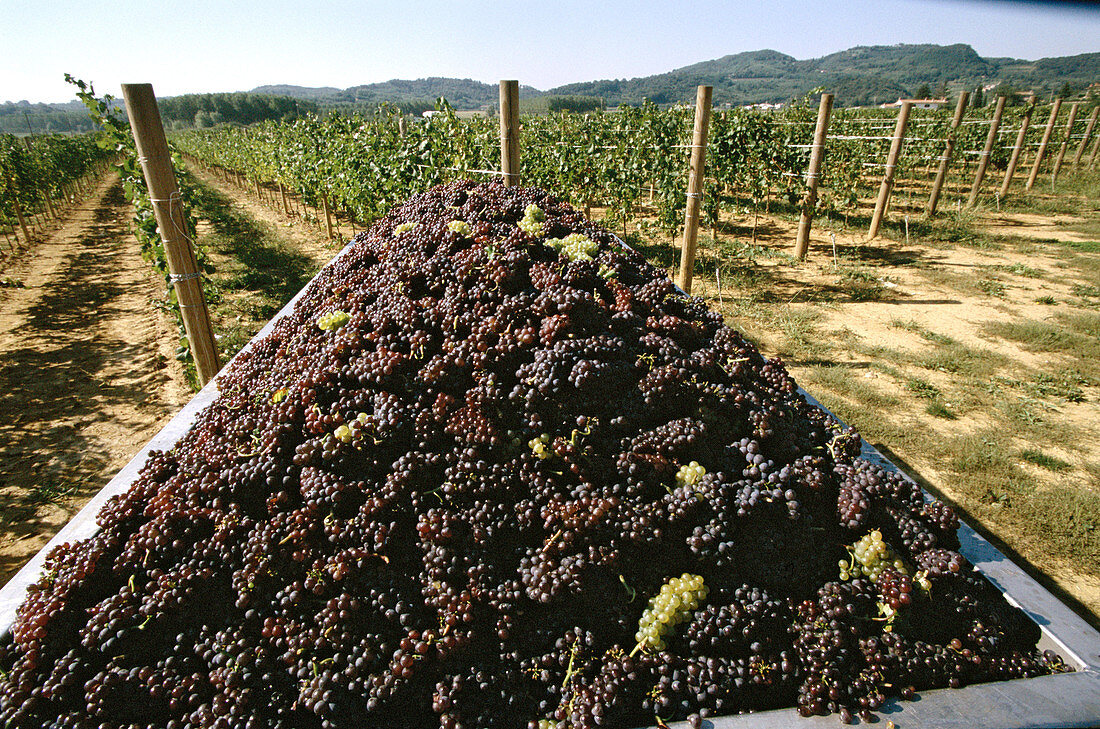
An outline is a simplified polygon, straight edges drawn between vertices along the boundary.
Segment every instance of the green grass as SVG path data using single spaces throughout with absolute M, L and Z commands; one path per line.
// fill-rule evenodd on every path
M 905 382 L 905 386 L 907 390 L 919 398 L 932 400 L 940 398 L 942 394 L 939 389 L 932 384 L 922 379 L 915 377 L 910 377 Z
M 1006 288 L 1003 282 L 996 279 L 988 278 L 984 278 L 979 280 L 975 283 L 979 290 L 991 296 L 1000 298 L 1004 298 L 1006 292 Z
M 892 408 L 899 405 L 899 400 L 894 396 L 884 393 L 873 385 L 871 380 L 863 376 L 866 371 L 836 364 L 812 366 L 809 373 L 809 380 L 815 385 L 826 388 L 839 395 L 873 408 Z
M 1032 278 L 1041 278 L 1045 277 L 1044 272 L 1021 263 L 1017 263 L 1009 265 L 999 265 L 992 267 L 996 270 L 1020 276 Z
M 953 345 L 957 341 L 948 336 L 934 332 L 926 328 L 914 321 L 906 321 L 895 319 L 890 322 L 890 327 L 901 329 L 916 334 L 926 341 L 939 345 Z
M 1033 478 L 1021 470 L 1012 457 L 1007 435 L 1001 429 L 991 429 L 985 431 L 959 436 L 944 444 L 950 467 L 960 476 L 960 487 L 970 496 L 983 503 L 1012 506 L 1034 490 L 1035 483 Z
M 967 375 L 988 375 L 1009 363 L 1008 358 L 990 350 L 971 347 L 952 341 L 916 358 L 913 362 L 923 368 L 952 374 Z
M 875 274 L 864 269 L 856 268 L 843 271 L 838 280 L 838 285 L 848 296 L 850 300 L 854 302 L 875 301 L 883 299 L 887 294 L 888 290 L 883 281 Z
M 259 222 L 235 206 L 230 199 L 212 187 L 195 180 L 194 208 L 198 216 L 210 222 L 210 232 L 203 236 L 204 247 L 224 257 L 213 278 L 216 289 L 213 298 L 212 314 L 219 322 L 219 349 L 224 362 L 252 338 L 256 331 L 310 280 L 318 268 L 314 261 L 285 242 L 273 226 Z
M 1085 465 L 1085 470 L 1089 475 L 1089 483 L 1093 488 L 1100 489 L 1100 463 L 1089 463 Z
M 987 335 L 1017 342 L 1030 351 L 1059 353 L 1094 361 L 1100 356 L 1100 334 L 1096 333 L 1100 326 L 1100 315 L 1088 313 L 1062 315 L 1058 317 L 1065 325 L 1052 321 L 1027 320 L 1006 322 L 988 322 L 983 325 L 983 330 Z
M 1096 572 L 1096 565 L 1100 564 L 1100 494 L 1089 490 L 1052 486 L 1037 493 L 1022 503 L 1020 509 L 1024 523 L 1033 523 L 1036 536 L 1045 544 L 1057 544 L 1060 550 L 1085 567 L 1086 571 Z
M 1056 315 L 1059 320 L 1066 326 L 1073 331 L 1093 339 L 1100 340 L 1100 313 L 1086 312 L 1063 312 Z
M 935 401 L 927 405 L 925 409 L 926 413 L 935 417 L 948 420 L 955 420 L 959 417 L 941 402 Z
M 1100 298 L 1100 286 L 1074 283 L 1071 290 L 1072 294 L 1081 298 Z
M 1026 462 L 1043 468 L 1051 471 L 1060 472 L 1066 471 L 1072 469 L 1072 464 L 1052 456 L 1045 454 L 1041 451 L 1036 449 L 1028 449 L 1021 452 L 1021 458 Z
M 1049 295 L 1045 295 L 1035 299 L 1035 303 L 1046 305 L 1053 305 L 1057 303 L 1054 297 Z
M 1034 395 L 1044 397 L 1056 397 L 1072 402 L 1083 402 L 1085 398 L 1084 392 L 1081 388 L 1082 385 L 1089 385 L 1090 381 L 1075 370 L 1060 371 L 1058 374 L 1040 373 L 1027 382 L 1020 383 L 1024 389 Z

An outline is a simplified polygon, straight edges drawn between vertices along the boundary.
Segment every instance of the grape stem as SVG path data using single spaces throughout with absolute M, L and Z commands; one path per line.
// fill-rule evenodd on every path
M 629 602 L 633 602 L 636 597 L 636 591 L 628 585 L 623 575 L 619 575 L 619 580 L 630 593 L 631 596 Z
M 546 541 L 541 550 L 544 551 L 550 547 L 562 534 L 562 530 L 559 529 Z

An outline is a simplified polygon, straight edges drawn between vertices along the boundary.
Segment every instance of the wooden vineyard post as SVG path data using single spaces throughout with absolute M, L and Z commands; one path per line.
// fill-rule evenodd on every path
M 1098 151 L 1100 151 L 1100 134 L 1098 134 L 1093 144 L 1088 164 L 1090 170 L 1094 168 L 1097 159 Z
M 930 217 L 935 214 L 942 187 L 945 181 L 956 141 L 956 133 L 964 115 L 969 95 L 968 91 L 961 91 L 960 95 L 942 156 L 941 155 L 938 171 L 931 192 L 926 213 Z
M 980 157 L 978 166 L 969 196 L 966 207 L 971 208 L 976 204 L 982 182 L 989 165 L 993 148 L 996 142 L 1000 123 L 1006 101 L 1006 96 L 999 96 L 997 101 L 985 145 Z
M 897 163 L 904 138 L 906 127 L 912 106 L 912 102 L 903 102 L 897 121 L 886 165 L 885 173 L 881 184 L 876 206 L 869 230 L 868 240 L 873 239 L 877 236 L 894 183 Z
M 9 227 L 14 235 L 14 227 L 10 225 L 10 221 L 8 220 L 7 216 L 0 212 L 0 219 L 3 223 L 2 227 L 5 239 L 9 247 L 10 251 L 14 252 L 15 248 L 12 242 L 9 232 Z
M 803 199 L 802 208 L 796 240 L 795 255 L 800 260 L 805 259 L 808 251 L 810 231 L 817 199 L 817 190 L 820 178 L 820 172 L 824 155 L 824 146 L 834 98 L 834 94 L 822 94 L 813 140 L 806 178 L 807 191 Z
M 406 137 L 406 121 L 403 113 L 402 115 L 398 117 L 398 129 L 399 137 Z
M 520 182 L 519 119 L 518 80 L 501 80 L 499 84 L 501 165 L 505 187 L 519 186 Z
M 39 190 L 46 204 L 49 216 L 56 220 L 60 218 L 60 217 L 53 204 L 48 189 Z
M 14 182 L 9 175 L 7 182 L 10 199 L 12 200 L 17 219 L 25 241 L 29 244 L 31 238 L 22 209 Z
M 698 231 L 698 219 L 704 180 L 706 143 L 708 135 L 713 86 L 702 86 L 697 87 L 697 99 L 691 153 L 683 239 L 678 284 L 682 290 L 690 295 L 691 289 Z
M 1077 115 L 1080 103 L 1075 101 L 1071 106 L 1069 115 L 1066 127 L 1065 136 L 1061 145 L 1052 170 L 1052 185 L 1058 175 L 1064 159 L 1069 143 L 1072 131 Z
M 122 88 L 137 150 L 153 207 L 181 314 L 200 382 L 204 385 L 214 377 L 219 369 L 218 356 L 194 251 L 184 228 L 180 195 L 171 163 L 160 115 L 151 84 L 123 84 Z
M 322 193 L 321 196 L 322 204 L 325 218 L 327 239 L 331 240 L 333 237 L 333 228 L 331 212 L 327 196 L 327 193 Z
M 280 182 L 278 182 L 278 187 L 281 198 L 284 214 L 290 216 L 290 211 L 286 193 L 283 184 Z
M 1100 116 L 1100 104 L 1093 109 L 1086 127 L 1084 134 L 1073 159 L 1072 163 L 1075 169 L 1079 164 L 1082 156 L 1086 148 L 1095 126 L 1099 114 Z
M 1037 178 L 1041 164 L 1044 158 L 1047 147 L 1051 138 L 1056 120 L 1059 113 L 1062 100 L 1061 98 L 1055 98 L 1049 118 L 1036 155 L 1032 169 L 1025 187 L 1026 191 L 1031 191 Z
M 1021 120 L 1021 126 L 1017 136 L 1016 142 L 998 195 L 1002 198 L 1006 196 L 1009 189 L 1022 152 L 1024 143 L 1029 126 L 1031 117 L 1035 107 L 1035 98 L 1031 97 L 1027 107 Z

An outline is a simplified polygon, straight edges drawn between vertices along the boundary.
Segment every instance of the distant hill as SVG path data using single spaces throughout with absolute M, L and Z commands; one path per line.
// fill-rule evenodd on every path
M 234 93 L 190 94 L 157 99 L 162 122 L 166 129 L 206 127 L 221 123 L 228 123 L 245 125 L 269 119 L 281 119 L 320 111 L 318 105 L 312 101 L 280 95 L 233 92 Z M 92 131 L 94 126 L 83 103 L 75 99 L 69 103 L 31 104 L 25 101 L 0 104 L 0 133 L 14 133 L 18 134 L 52 132 L 63 133 Z M 111 103 L 114 108 L 125 110 L 123 99 L 114 99 Z
M 879 103 L 914 94 L 927 84 L 930 93 L 980 85 L 1001 84 L 1046 95 L 1061 90 L 1066 82 L 1079 91 L 1100 79 L 1100 53 L 1028 61 L 1014 58 L 983 58 L 969 45 L 902 44 L 889 46 L 860 46 L 815 59 L 803 60 L 772 50 L 743 52 L 701 62 L 652 76 L 629 79 L 606 79 L 573 83 L 543 91 L 527 86 L 520 87 L 523 99 L 541 96 L 598 98 L 609 107 L 625 104 L 636 105 L 647 99 L 659 104 L 692 103 L 697 85 L 713 85 L 715 104 L 739 105 L 766 102 L 780 102 L 804 96 L 823 86 L 836 94 L 838 106 L 855 106 Z M 252 91 L 312 100 L 324 107 L 372 106 L 382 102 L 394 103 L 414 112 L 432 107 L 439 96 L 446 97 L 453 107 L 466 109 L 493 108 L 498 100 L 498 86 L 467 79 L 429 78 L 412 81 L 398 80 L 339 89 L 286 86 L 262 86 Z
M 75 133 L 91 131 L 94 126 L 83 103 L 75 99 L 64 103 L 31 103 L 25 100 L 0 104 L 0 133 L 25 134 L 29 132 L 35 134 L 48 133 Z M 121 102 L 116 102 L 116 106 L 121 106 Z
M 414 112 L 434 108 L 437 99 L 444 97 L 455 109 L 478 109 L 497 105 L 499 98 L 499 86 L 468 79 L 432 77 L 416 80 L 397 80 L 356 86 L 341 90 L 329 87 L 263 86 L 252 89 L 253 93 L 276 94 L 311 100 L 325 107 L 373 107 L 383 103 L 390 103 Z M 520 92 L 524 97 L 541 96 L 544 92 L 529 86 L 521 86 Z
M 968 87 L 1001 83 L 1043 94 L 1059 90 L 1066 83 L 1082 88 L 1100 79 L 1100 53 L 1026 61 L 1009 58 L 984 59 L 965 43 L 946 46 L 926 45 L 860 46 L 816 59 L 800 60 L 772 50 L 741 53 L 699 63 L 657 75 L 627 80 L 603 80 L 571 84 L 553 89 L 549 93 L 601 97 L 610 107 L 621 103 L 636 104 L 647 98 L 659 103 L 691 103 L 697 84 L 713 85 L 715 103 L 736 105 L 783 101 L 808 94 L 820 86 L 836 93 L 838 105 L 849 106 L 879 103 L 915 93 L 926 84 L 933 94 L 945 87 Z
M 584 81 L 544 91 L 521 85 L 519 94 L 527 109 L 616 107 L 621 104 L 636 105 L 647 99 L 662 105 L 694 102 L 696 85 L 713 85 L 715 103 L 733 105 L 786 101 L 803 97 L 822 87 L 835 93 L 837 106 L 862 106 L 916 95 L 926 87 L 930 94 L 995 85 L 1017 91 L 1032 91 L 1044 98 L 1067 90 L 1079 96 L 1090 84 L 1100 82 L 1100 52 L 1027 61 L 1013 58 L 983 58 L 969 45 L 902 44 L 887 46 L 860 46 L 814 59 L 800 60 L 773 50 L 743 52 L 701 62 L 649 77 Z M 441 96 L 457 109 L 495 109 L 499 101 L 498 85 L 467 79 L 434 77 L 414 80 L 394 80 L 346 88 L 269 85 L 253 88 L 251 93 L 309 101 L 301 109 L 370 109 L 385 101 L 413 114 L 432 108 Z M 0 132 L 74 131 L 91 128 L 80 102 L 37 104 L 24 101 L 0 104 Z M 189 112 L 172 123 L 185 124 L 200 113 L 181 101 Z M 200 121 L 219 121 L 218 109 L 210 109 Z M 224 113 L 219 117 L 228 122 L 252 117 Z

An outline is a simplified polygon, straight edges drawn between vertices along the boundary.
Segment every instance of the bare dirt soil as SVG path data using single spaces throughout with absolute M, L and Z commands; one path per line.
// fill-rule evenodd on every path
M 128 226 L 129 210 L 116 175 L 104 178 L 95 192 L 68 212 L 60 228 L 5 265 L 0 293 L 0 414 L 0 582 L 6 582 L 94 493 L 100 489 L 191 396 L 181 368 L 174 358 L 175 328 L 153 302 L 163 297 L 163 282 L 155 278 Z

